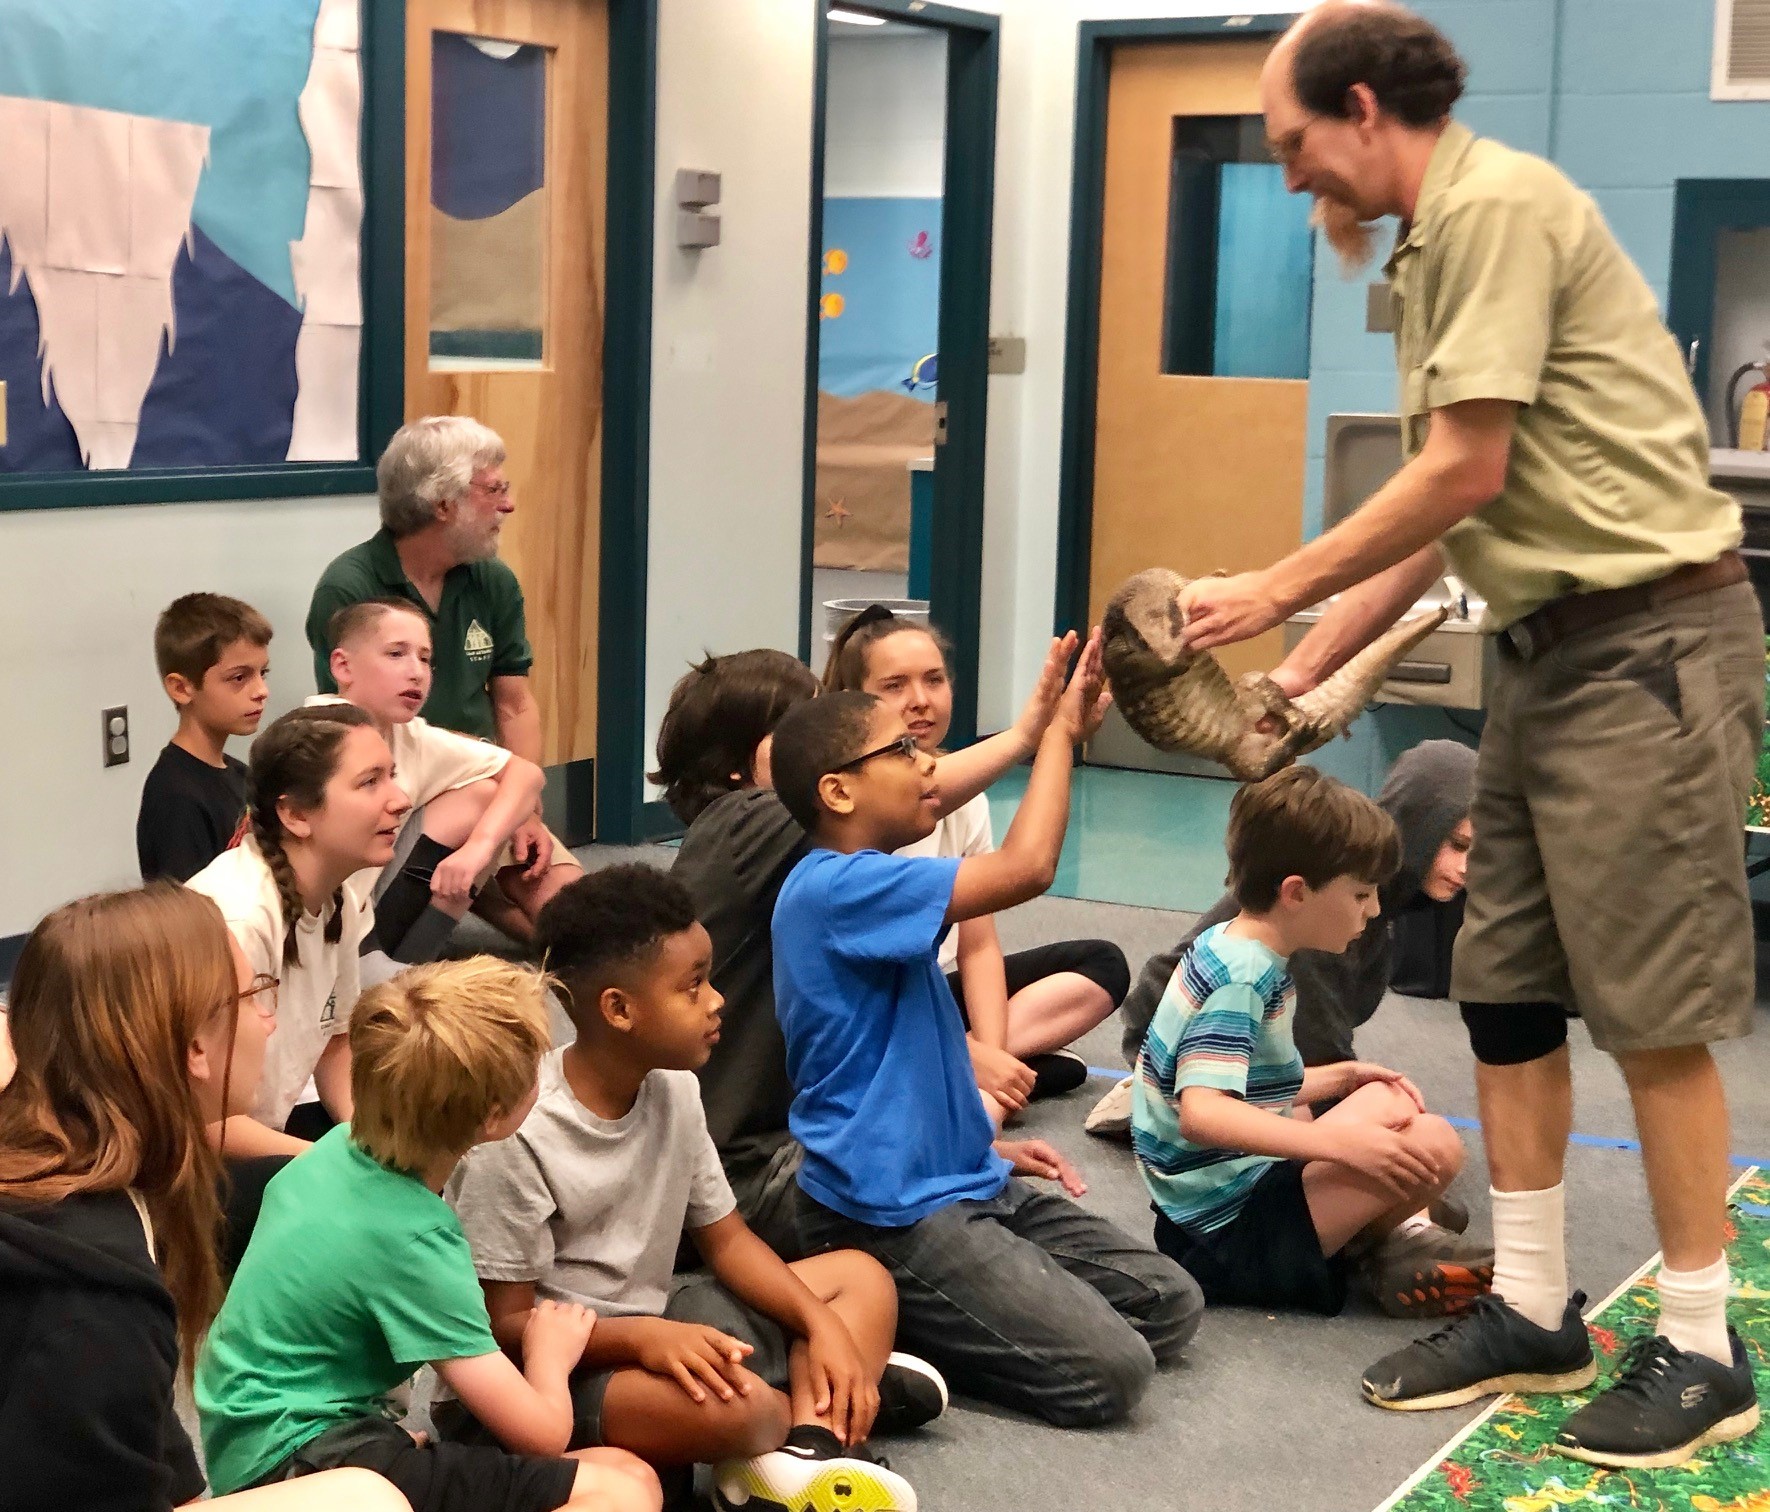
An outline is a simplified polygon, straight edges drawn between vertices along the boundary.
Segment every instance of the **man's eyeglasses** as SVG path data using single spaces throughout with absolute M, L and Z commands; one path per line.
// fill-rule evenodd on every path
M 508 497 L 511 492 L 511 483 L 507 480 L 502 480 L 496 483 L 486 484 L 473 483 L 474 490 L 488 497 L 495 499 L 502 499 Z
M 831 769 L 832 774 L 852 770 L 878 757 L 894 755 L 913 760 L 919 751 L 914 735 L 907 733 L 889 743 L 861 754 Z
M 1317 122 L 1313 119 L 1298 128 L 1266 141 L 1266 151 L 1271 161 L 1282 167 L 1289 167 L 1296 159 L 1302 150 L 1307 132 Z

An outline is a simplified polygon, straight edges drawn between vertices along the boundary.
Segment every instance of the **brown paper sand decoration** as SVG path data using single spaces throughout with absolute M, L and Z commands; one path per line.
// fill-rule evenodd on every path
M 1153 568 L 1130 577 L 1112 597 L 1103 618 L 1103 657 L 1116 702 L 1135 733 L 1157 749 L 1203 757 L 1220 763 L 1243 781 L 1259 781 L 1342 733 L 1364 709 L 1397 662 L 1449 617 L 1449 605 L 1401 622 L 1367 646 L 1331 677 L 1293 702 L 1265 673 L 1248 673 L 1232 684 L 1213 655 L 1184 648 L 1179 597 L 1189 580 L 1167 569 Z M 1258 728 L 1270 715 L 1271 729 Z

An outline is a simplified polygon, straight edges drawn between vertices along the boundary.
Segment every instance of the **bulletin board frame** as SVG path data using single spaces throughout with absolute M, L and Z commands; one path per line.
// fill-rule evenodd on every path
M 113 505 L 355 495 L 375 492 L 374 461 L 403 419 L 404 392 L 405 0 L 368 0 L 361 6 L 363 227 L 362 244 L 363 322 L 359 377 L 358 460 L 354 462 L 285 462 L 196 467 L 0 474 L 0 512 Z

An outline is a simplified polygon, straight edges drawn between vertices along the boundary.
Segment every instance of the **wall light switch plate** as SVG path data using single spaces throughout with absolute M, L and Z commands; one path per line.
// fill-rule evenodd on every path
M 691 209 L 678 209 L 676 246 L 685 249 L 703 249 L 719 245 L 721 237 L 721 221 L 718 215 Z

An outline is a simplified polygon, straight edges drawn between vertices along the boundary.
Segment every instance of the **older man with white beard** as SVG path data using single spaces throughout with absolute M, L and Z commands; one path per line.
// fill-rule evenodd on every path
M 1202 649 L 1244 640 L 1335 594 L 1341 595 L 1273 676 L 1293 696 L 1313 686 L 1399 617 L 1448 566 L 1485 597 L 1499 654 L 1478 761 L 1466 919 L 1455 949 L 1452 986 L 1470 1035 L 1495 1218 L 1495 1294 L 1451 1326 L 1373 1365 L 1362 1382 L 1368 1400 L 1395 1410 L 1448 1407 L 1497 1391 L 1560 1392 L 1590 1383 L 1597 1372 L 1565 1263 L 1563 1167 L 1573 1114 L 1566 1011 L 1577 1010 L 1597 1046 L 1615 1056 L 1630 1091 L 1663 1256 L 1658 1331 L 1630 1353 L 1609 1389 L 1566 1421 L 1556 1447 L 1577 1458 L 1624 1467 L 1672 1464 L 1753 1430 L 1759 1418 L 1749 1361 L 1727 1323 L 1728 1108 L 1710 1044 L 1751 1031 L 1755 956 L 1743 857 L 1743 814 L 1763 718 L 1763 623 L 1739 555 L 1740 509 L 1708 483 L 1705 419 L 1651 291 L 1586 196 L 1548 162 L 1477 137 L 1449 116 L 1465 79 L 1462 59 L 1434 27 L 1397 5 L 1328 0 L 1280 39 L 1261 80 L 1268 141 L 1292 192 L 1313 194 L 1324 233 L 1354 268 L 1371 256 L 1374 222 L 1393 215 L 1401 224 L 1390 262 L 1406 464 L 1350 519 L 1265 570 L 1194 582 L 1183 596 L 1188 644 Z

